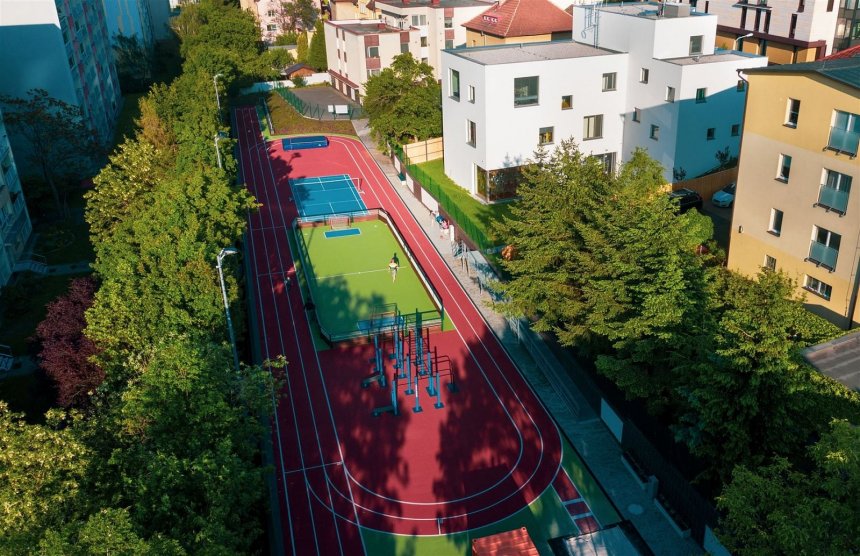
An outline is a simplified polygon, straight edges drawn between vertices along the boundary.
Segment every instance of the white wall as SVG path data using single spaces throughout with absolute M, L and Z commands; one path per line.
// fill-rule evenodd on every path
M 623 135 L 622 115 L 626 101 L 625 86 L 627 66 L 625 53 L 582 58 L 484 66 L 448 53 L 443 53 L 443 128 L 445 139 L 445 172 L 457 183 L 475 193 L 474 164 L 488 170 L 521 165 L 531 158 L 538 146 L 540 127 L 554 127 L 554 145 L 565 139 L 574 138 L 584 153 L 591 154 L 617 153 L 620 160 Z M 514 78 L 539 76 L 539 105 L 514 107 Z M 583 117 L 597 114 L 603 114 L 603 138 L 583 141 Z M 459 103 L 449 97 L 450 69 L 460 69 L 461 94 Z M 616 71 L 618 87 L 615 92 L 602 92 L 602 74 Z M 477 147 L 472 147 L 467 144 L 467 119 L 477 123 Z M 561 110 L 562 95 L 573 95 L 573 109 Z M 467 101 L 469 85 L 476 86 L 476 100 L 474 104 Z

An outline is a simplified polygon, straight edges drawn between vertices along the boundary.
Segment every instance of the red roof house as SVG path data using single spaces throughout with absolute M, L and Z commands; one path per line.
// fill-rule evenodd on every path
M 467 46 L 477 46 L 571 39 L 572 30 L 572 16 L 548 0 L 505 0 L 462 25 L 467 29 Z

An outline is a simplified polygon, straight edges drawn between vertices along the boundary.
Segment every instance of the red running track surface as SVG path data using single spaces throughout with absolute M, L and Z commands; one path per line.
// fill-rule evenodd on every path
M 355 139 L 332 137 L 328 148 L 284 152 L 278 142 L 264 144 L 254 107 L 236 110 L 242 173 L 248 188 L 263 206 L 249 217 L 248 248 L 253 270 L 248 282 L 255 288 L 261 349 L 264 359 L 284 354 L 290 365 L 272 430 L 286 551 L 293 554 L 363 554 L 358 525 L 392 533 L 426 535 L 464 531 L 496 522 L 523 508 L 550 487 L 561 465 L 561 440 L 557 427 L 441 258 L 363 145 Z M 345 345 L 321 352 L 315 351 L 299 288 L 284 289 L 283 278 L 295 272 L 287 236 L 288 226 L 298 213 L 290 198 L 288 178 L 346 174 L 361 180 L 365 205 L 387 209 L 437 291 L 456 330 L 431 334 L 429 342 L 441 369 L 444 387 L 448 373 L 456 377 L 458 393 L 442 392 L 443 409 L 435 409 L 421 382 L 421 413 L 412 413 L 413 399 L 399 389 L 400 415 L 371 416 L 372 408 L 389 404 L 390 392 L 375 385 L 362 389 L 359 381 L 370 373 L 371 345 Z

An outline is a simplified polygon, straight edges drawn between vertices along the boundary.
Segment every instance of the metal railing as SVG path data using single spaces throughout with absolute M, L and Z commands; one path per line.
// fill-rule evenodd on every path
M 812 241 L 810 247 L 809 260 L 819 265 L 824 266 L 833 271 L 835 268 L 838 256 L 838 250 L 816 241 Z
M 860 132 L 835 127 L 831 127 L 827 148 L 833 150 L 851 155 L 856 157 L 858 150 L 858 144 L 860 144 Z
M 299 113 L 306 117 L 317 119 L 322 119 L 329 114 L 328 105 L 320 105 L 305 101 L 300 98 L 288 88 L 279 87 L 274 90 Z M 358 119 L 365 117 L 362 107 L 347 103 L 348 108 L 346 114 L 338 114 L 348 116 L 349 120 Z M 334 118 L 334 113 L 331 118 Z
M 819 193 L 818 205 L 845 215 L 848 204 L 849 191 L 831 186 L 827 184 L 822 184 Z

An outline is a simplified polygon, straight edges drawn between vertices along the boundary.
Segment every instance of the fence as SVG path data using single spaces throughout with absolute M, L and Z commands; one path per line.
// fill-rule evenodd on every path
M 301 114 L 306 117 L 317 119 L 322 119 L 325 117 L 334 117 L 334 115 L 329 116 L 329 105 L 320 105 L 304 101 L 287 88 L 281 87 L 274 90 L 297 111 Z M 348 104 L 347 112 L 343 114 L 338 113 L 338 115 L 345 115 L 351 120 L 365 117 L 361 107 L 352 104 Z
M 404 153 L 409 160 L 415 164 L 421 163 L 442 158 L 444 153 L 443 146 L 443 138 L 440 137 L 414 143 L 407 144 L 403 146 Z
M 481 251 L 488 254 L 498 251 L 501 247 L 498 242 L 487 235 L 481 226 L 474 222 L 471 215 L 466 214 L 459 206 L 444 190 L 443 186 L 438 183 L 428 174 L 408 158 L 399 145 L 395 145 L 390 147 L 392 152 L 392 161 L 400 173 L 408 174 L 415 182 L 437 201 L 441 212 L 448 218 L 453 221 L 463 234 Z
M 277 80 L 275 81 L 259 82 L 255 83 L 249 87 L 240 90 L 240 94 L 244 95 L 248 94 L 271 91 L 276 89 L 294 87 L 294 83 L 289 80 Z M 313 85 L 326 83 L 330 83 L 330 75 L 326 72 L 316 73 L 302 78 L 307 85 Z
M 673 183 L 670 189 L 675 190 L 683 188 L 691 189 L 699 193 L 706 199 L 710 199 L 714 193 L 730 183 L 737 182 L 738 172 L 738 166 L 696 178 Z

